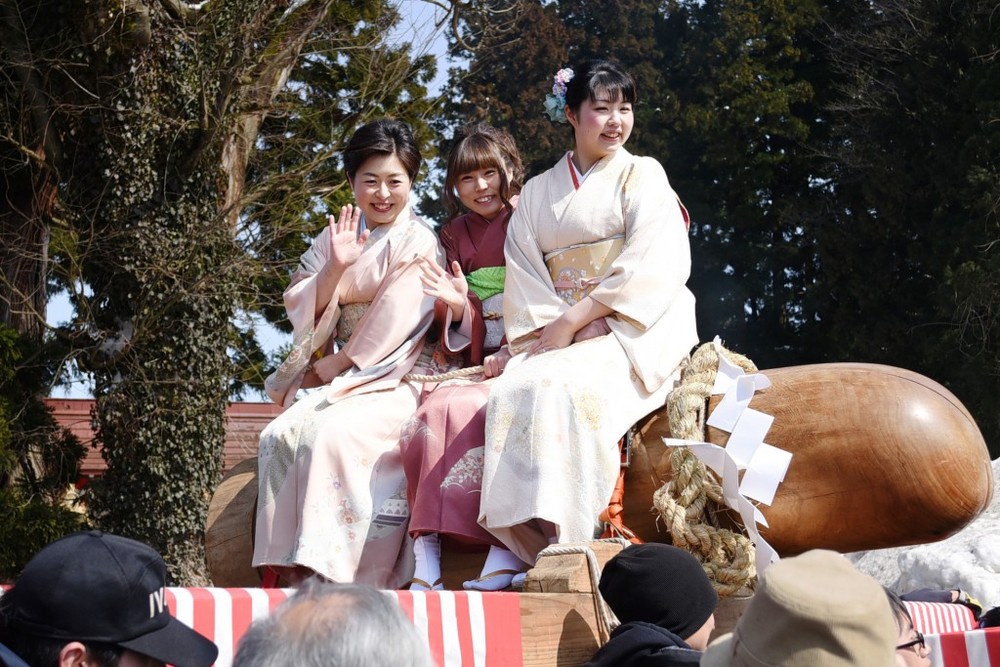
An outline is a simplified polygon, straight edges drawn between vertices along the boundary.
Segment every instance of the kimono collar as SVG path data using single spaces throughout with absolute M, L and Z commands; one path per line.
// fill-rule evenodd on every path
M 574 188 L 578 190 L 587 177 L 594 169 L 598 163 L 596 162 L 588 169 L 586 173 L 581 173 L 572 160 L 573 152 L 571 151 L 566 153 L 566 157 Z
M 369 238 L 366 247 L 375 243 L 385 237 L 390 242 L 406 235 L 412 234 L 415 227 L 423 227 L 430 229 L 426 222 L 411 210 L 405 219 L 398 219 L 392 223 L 388 224 L 380 225 L 370 231 Z
M 617 151 L 605 156 L 596 162 L 588 169 L 586 173 L 581 173 L 572 160 L 573 151 L 568 151 L 566 154 L 567 167 L 575 190 L 578 190 L 586 179 L 596 172 L 602 170 L 604 167 L 620 158 L 632 157 L 630 153 L 623 147 L 619 147 Z

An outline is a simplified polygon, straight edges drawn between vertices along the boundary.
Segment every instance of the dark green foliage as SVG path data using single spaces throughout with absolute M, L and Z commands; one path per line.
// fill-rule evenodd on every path
M 881 0 L 855 28 L 840 32 L 830 47 L 843 73 L 844 84 L 837 102 L 834 132 L 830 145 L 832 186 L 828 212 L 816 224 L 822 266 L 816 296 L 821 302 L 823 334 L 820 351 L 913 368 L 945 384 L 971 409 L 994 452 L 1000 451 L 1000 423 L 994 403 L 1000 387 L 1000 348 L 996 315 L 1000 300 L 996 242 L 1000 233 L 1000 4 L 978 0 L 967 2 Z
M 98 527 L 145 541 L 163 553 L 176 583 L 204 583 L 202 534 L 208 501 L 220 477 L 225 407 L 231 392 L 261 385 L 269 364 L 256 341 L 256 313 L 284 320 L 275 305 L 307 238 L 323 224 L 323 210 L 347 198 L 335 154 L 351 131 L 371 117 L 391 112 L 417 122 L 416 132 L 427 145 L 429 132 L 418 121 L 427 108 L 422 82 L 433 73 L 428 58 L 412 63 L 404 49 L 385 49 L 382 39 L 397 17 L 384 0 L 307 2 L 290 13 L 287 1 L 261 0 L 202 3 L 84 3 L 77 0 L 27 0 L 14 7 L 4 3 L 0 91 L 6 103 L 0 131 L 0 156 L 19 173 L 32 207 L 0 206 L 1 246 L 33 249 L 10 259 L 0 252 L 0 279 L 8 285 L 23 275 L 46 277 L 69 290 L 76 317 L 59 335 L 80 367 L 94 379 L 96 433 L 109 468 L 87 497 L 91 516 Z M 15 303 L 0 315 L 35 310 L 37 323 L 45 309 Z M 24 147 L 46 145 L 53 145 L 24 163 Z M 39 232 L 24 244 L 25 219 Z M 51 232 L 55 263 L 48 263 L 46 237 Z M 21 65 L 34 77 L 18 77 Z M 36 181 L 50 190 L 31 190 Z
M 51 541 L 83 526 L 83 516 L 68 505 L 67 496 L 78 476 L 84 448 L 75 436 L 58 426 L 50 410 L 42 400 L 52 375 L 53 363 L 47 348 L 39 349 L 32 338 L 17 335 L 12 329 L 0 325 L 0 518 L 0 581 L 14 579 L 33 554 Z
M 470 77 L 459 80 L 443 129 L 474 115 L 509 128 L 518 139 L 532 174 L 546 168 L 572 143 L 568 128 L 550 123 L 540 110 L 555 71 L 581 56 L 610 56 L 635 74 L 640 94 L 630 151 L 659 158 L 692 215 L 693 290 L 698 298 L 699 333 L 704 341 L 719 334 L 731 348 L 748 354 L 762 367 L 833 361 L 867 361 L 893 364 L 921 372 L 951 388 L 971 408 L 995 454 L 1000 450 L 1000 418 L 992 407 L 1000 384 L 998 229 L 1000 132 L 1000 6 L 995 2 L 904 1 L 672 0 L 659 4 L 606 0 L 593 3 L 526 3 L 518 41 L 501 43 L 471 54 Z

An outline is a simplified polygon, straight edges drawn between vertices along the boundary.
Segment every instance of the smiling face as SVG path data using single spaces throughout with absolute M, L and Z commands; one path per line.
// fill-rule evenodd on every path
M 493 167 L 486 167 L 462 174 L 457 178 L 456 189 L 460 200 L 465 207 L 481 216 L 487 220 L 492 220 L 502 209 L 504 205 L 500 196 L 502 182 L 499 170 Z
M 574 152 L 574 160 L 581 171 L 586 172 L 594 163 L 621 148 L 629 138 L 633 127 L 632 103 L 628 102 L 604 92 L 599 92 L 594 99 L 585 99 L 577 112 L 567 107 L 566 114 L 575 131 L 576 146 Z
M 408 199 L 412 183 L 403 162 L 394 154 L 387 155 L 374 155 L 360 165 L 351 184 L 358 205 L 362 210 L 369 229 L 395 222 L 401 214 L 408 213 Z

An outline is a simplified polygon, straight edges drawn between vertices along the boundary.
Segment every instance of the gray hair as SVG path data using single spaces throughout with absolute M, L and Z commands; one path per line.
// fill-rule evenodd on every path
M 333 583 L 310 579 L 303 583 L 296 595 L 284 603 L 269 616 L 255 621 L 240 641 L 232 667 L 367 667 L 371 665 L 391 665 L 403 667 L 432 667 L 429 649 L 414 625 L 395 602 L 385 593 L 366 585 Z

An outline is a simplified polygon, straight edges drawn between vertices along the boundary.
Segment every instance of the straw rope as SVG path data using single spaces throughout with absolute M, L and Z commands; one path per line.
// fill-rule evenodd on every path
M 483 365 L 478 365 L 436 374 L 424 374 L 412 373 L 406 374 L 403 378 L 404 381 L 420 382 L 442 382 L 447 380 L 478 375 L 482 374 L 484 370 Z
M 755 573 L 754 546 L 747 536 L 716 525 L 714 516 L 725 509 L 721 485 L 710 470 L 686 447 L 673 447 L 670 456 L 671 478 L 653 496 L 654 505 L 670 534 L 674 545 L 688 550 L 698 557 L 720 596 L 729 597 L 754 586 Z M 674 438 L 703 441 L 708 402 L 718 369 L 719 358 L 715 344 L 701 345 L 692 355 L 683 370 L 681 384 L 668 395 L 667 406 L 671 434 Z M 756 373 L 757 367 L 747 358 L 723 349 L 727 358 L 748 373 Z

